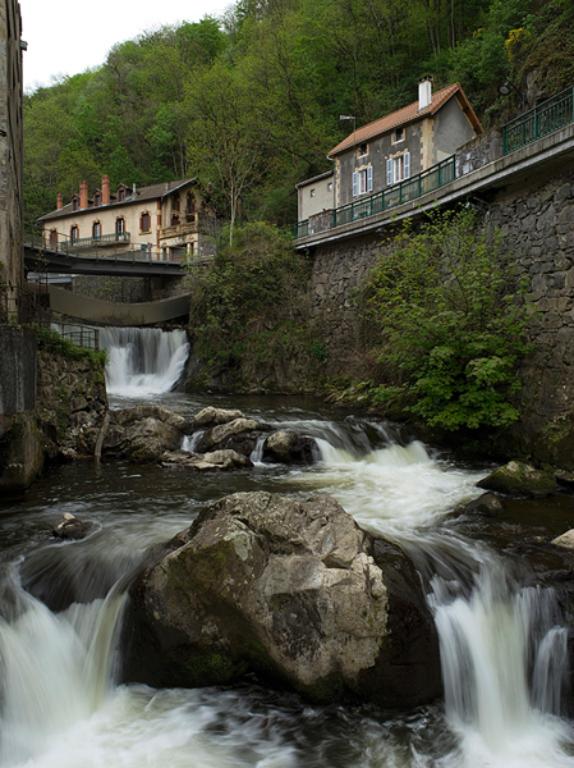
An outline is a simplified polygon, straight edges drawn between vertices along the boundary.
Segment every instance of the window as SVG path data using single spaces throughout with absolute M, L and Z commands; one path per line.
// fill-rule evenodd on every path
M 94 196 L 94 206 L 100 206 L 101 204 L 101 196 L 100 192 L 96 192 Z
M 58 244 L 58 234 L 57 230 L 54 229 L 50 231 L 49 238 L 49 242 L 50 248 L 54 249 L 52 250 L 57 250 Z
M 151 217 L 148 211 L 141 214 L 140 221 L 140 232 L 151 232 Z
M 95 240 L 100 240 L 102 235 L 102 231 L 101 222 L 97 221 L 93 223 L 92 230 L 92 239 Z
M 116 237 L 119 238 L 125 234 L 125 220 L 122 216 L 116 219 L 115 228 Z
M 392 138 L 392 143 L 395 144 L 399 143 L 405 140 L 405 129 L 403 128 L 398 128 L 393 131 Z
M 70 240 L 72 244 L 76 243 L 79 239 L 79 228 L 75 225 L 73 225 L 70 230 Z
M 313 187 L 310 191 L 310 197 L 313 198 L 315 197 L 316 193 L 316 189 L 314 188 Z
M 75 194 L 72 199 L 72 208 L 74 211 L 78 210 L 79 206 L 79 199 Z
M 358 151 L 358 155 L 359 157 L 363 157 L 367 155 L 368 153 L 368 145 L 365 141 L 364 143 L 359 144 Z
M 373 167 L 370 165 L 365 168 L 353 173 L 353 197 L 354 197 L 373 191 Z
M 410 152 L 405 152 L 401 154 L 387 159 L 387 185 L 391 185 L 409 178 L 410 176 Z
M 331 192 L 333 189 L 333 182 L 329 182 L 327 186 L 328 191 Z
M 117 196 L 118 201 L 123 201 L 125 200 L 126 192 L 126 188 L 123 186 L 118 187 Z

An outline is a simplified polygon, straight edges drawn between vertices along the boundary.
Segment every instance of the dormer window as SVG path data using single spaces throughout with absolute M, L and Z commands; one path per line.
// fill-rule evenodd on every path
M 78 196 L 74 195 L 72 199 L 72 207 L 73 211 L 75 211 L 79 209 L 79 200 Z
M 392 144 L 396 144 L 404 141 L 406 136 L 405 127 L 401 128 L 398 128 L 393 131 L 392 136 Z
M 359 144 L 357 153 L 359 158 L 360 158 L 364 157 L 368 155 L 368 146 L 367 141 L 363 143 Z
M 124 201 L 126 196 L 126 188 L 123 186 L 118 187 L 117 196 L 118 201 Z
M 101 204 L 101 194 L 98 190 L 94 195 L 94 206 L 100 206 Z

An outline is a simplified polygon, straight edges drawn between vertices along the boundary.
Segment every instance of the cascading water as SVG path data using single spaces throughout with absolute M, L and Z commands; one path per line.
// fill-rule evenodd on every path
M 84 605 L 74 604 L 62 613 L 56 615 L 40 602 L 14 584 L 18 615 L 10 622 L 0 619 L 0 655 L 3 671 L 0 686 L 3 701 L 0 719 L 0 765 L 19 765 L 50 749 L 53 741 L 58 741 L 73 724 L 85 720 L 101 707 L 115 680 L 117 631 L 126 598 L 118 589 L 112 589 L 107 597 Z
M 168 332 L 157 329 L 125 328 L 105 328 L 100 331 L 100 344 L 107 351 L 106 380 L 108 393 L 119 396 L 143 398 L 171 391 L 182 376 L 189 354 L 189 345 L 186 332 L 180 329 Z
M 574 765 L 572 734 L 561 715 L 567 677 L 567 634 L 553 590 L 521 585 L 520 572 L 483 545 L 462 536 L 444 520 L 444 514 L 478 493 L 475 483 L 484 473 L 460 468 L 433 454 L 417 440 L 402 445 L 381 425 L 359 421 L 285 420 L 269 418 L 277 428 L 291 428 L 314 437 L 322 460 L 311 468 L 289 469 L 261 463 L 263 438 L 251 456 L 265 471 L 205 477 L 156 470 L 144 491 L 145 474 L 126 469 L 119 482 L 120 491 L 96 506 L 92 498 L 103 480 L 82 498 L 83 511 L 93 510 L 101 527 L 86 541 L 32 553 L 20 568 L 24 585 L 50 600 L 55 586 L 65 580 L 74 599 L 90 601 L 56 614 L 18 587 L 15 615 L 0 621 L 3 697 L 0 703 L 0 768 L 127 768 L 177 766 L 181 768 L 391 768 L 564 768 Z M 439 636 L 445 691 L 445 714 L 436 707 L 393 721 L 373 712 L 364 717 L 342 707 L 334 711 L 306 706 L 275 693 L 211 690 L 152 690 L 142 686 L 114 686 L 114 641 L 121 618 L 123 600 L 118 587 L 109 591 L 109 584 L 136 566 L 146 546 L 167 539 L 189 524 L 190 508 L 182 505 L 190 498 L 208 499 L 248 487 L 308 494 L 310 489 L 333 494 L 363 526 L 396 542 L 409 554 L 426 585 Z M 178 503 L 159 516 L 157 499 L 167 492 L 168 481 L 178 486 Z M 196 432 L 182 447 L 193 452 L 202 436 Z M 125 505 L 111 526 L 110 508 Z

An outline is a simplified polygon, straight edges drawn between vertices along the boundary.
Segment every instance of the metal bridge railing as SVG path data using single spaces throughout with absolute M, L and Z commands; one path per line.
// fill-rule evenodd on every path
M 574 87 L 570 87 L 532 109 L 518 116 L 503 126 L 502 132 L 503 142 L 503 155 L 507 155 L 574 122 Z
M 99 351 L 100 347 L 99 340 L 99 330 L 93 327 L 81 325 L 64 323 L 52 323 L 51 328 L 55 331 L 63 338 L 71 342 L 75 345 L 84 348 Z
M 297 239 L 372 216 L 402 204 L 413 200 L 437 189 L 454 180 L 456 176 L 456 159 L 454 155 L 408 179 L 388 187 L 382 191 L 337 208 L 330 212 L 329 218 L 324 213 L 298 223 L 295 228 L 294 235 Z

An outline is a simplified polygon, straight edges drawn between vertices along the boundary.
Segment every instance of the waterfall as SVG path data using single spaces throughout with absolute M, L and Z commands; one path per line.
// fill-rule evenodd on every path
M 123 328 L 107 328 L 100 331 L 100 343 L 107 353 L 106 376 L 108 394 L 130 397 L 146 397 L 171 391 L 181 377 L 189 354 L 189 345 L 185 331 L 177 330 L 166 332 L 159 329 Z
M 74 604 L 65 612 L 56 614 L 15 585 L 19 614 L 10 622 L 0 618 L 0 657 L 2 672 L 0 683 L 2 694 L 0 765 L 17 765 L 44 751 L 68 729 L 91 715 L 101 706 L 115 681 L 117 669 L 116 641 L 126 596 L 118 589 L 112 589 L 106 597 L 85 605 Z

